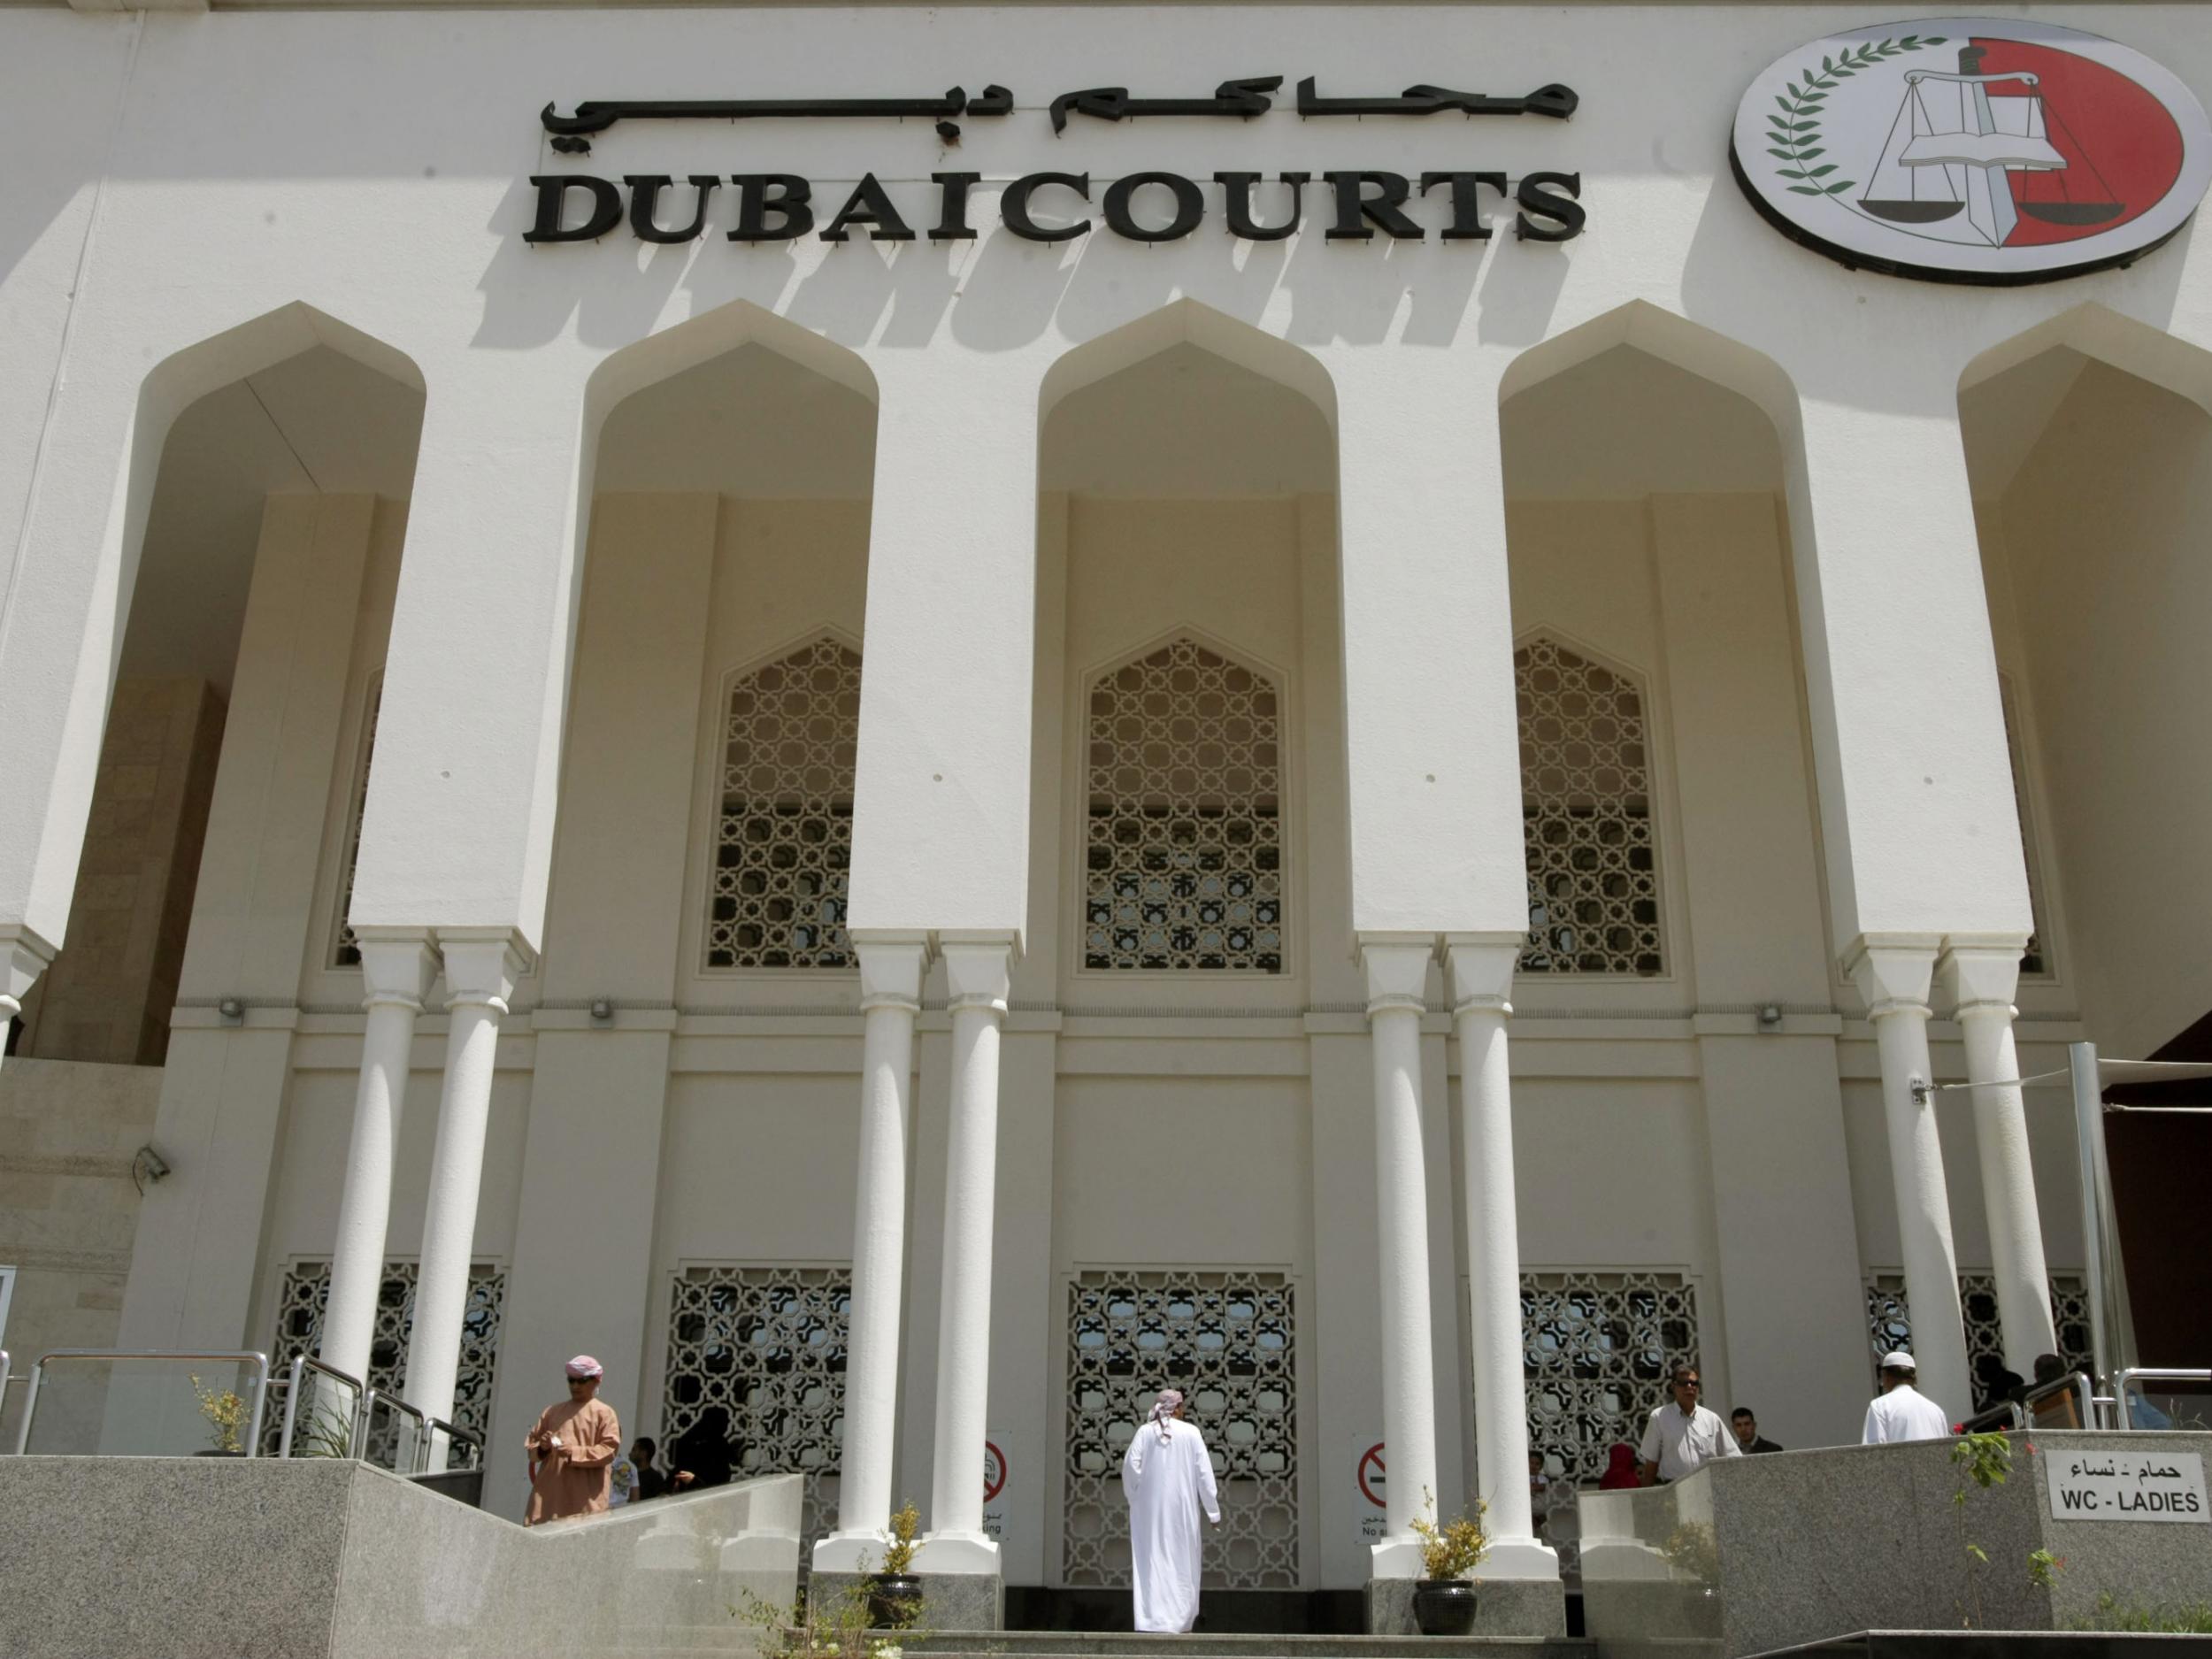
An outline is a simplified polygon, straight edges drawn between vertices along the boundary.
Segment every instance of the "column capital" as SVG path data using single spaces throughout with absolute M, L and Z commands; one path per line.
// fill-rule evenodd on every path
M 1419 1014 L 1426 1010 L 1426 976 L 1434 954 L 1433 936 L 1426 933 L 1362 933 L 1358 937 L 1358 948 L 1365 978 L 1370 1017 L 1395 1009 Z
M 0 923 L 0 1018 L 12 1018 L 20 1010 L 20 1000 L 56 956 L 57 948 L 29 926 L 17 923 Z
M 1526 934 L 1471 933 L 1444 935 L 1445 952 L 1452 988 L 1455 1017 L 1475 1012 L 1494 1012 L 1509 1018 L 1512 1011 L 1509 995 Z
M 946 931 L 938 935 L 939 950 L 946 964 L 949 1010 L 955 1010 L 982 1009 L 1003 1017 L 1010 992 L 1010 965 L 1017 941 L 1011 933 L 998 932 Z
M 372 927 L 356 930 L 363 973 L 365 1009 L 390 1004 L 418 1013 L 438 970 L 440 962 L 427 929 Z
M 911 1013 L 918 1012 L 923 979 L 929 963 L 929 941 L 926 933 L 871 931 L 850 933 L 860 969 L 862 1010 L 890 1007 Z
M 1857 937 L 1844 954 L 1844 969 L 1865 1002 L 1870 1018 L 1878 1019 L 1893 1014 L 1915 1014 L 1923 1018 L 1929 1017 L 1932 986 L 1941 936 L 1934 934 L 1867 934 Z
M 2002 1010 L 2009 1018 L 2019 977 L 2021 958 L 2027 942 L 2024 934 L 1948 935 L 1935 971 L 1940 1004 L 1951 1006 L 1959 1017 Z
M 449 1006 L 481 1005 L 506 1013 L 517 981 L 529 963 L 528 947 L 519 934 L 510 928 L 438 928 L 435 936 L 443 961 Z

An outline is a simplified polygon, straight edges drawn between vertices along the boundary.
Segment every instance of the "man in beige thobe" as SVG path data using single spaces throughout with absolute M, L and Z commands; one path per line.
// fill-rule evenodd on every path
M 570 1398 L 546 1409 L 526 1440 L 531 1464 L 532 1491 L 525 1517 L 525 1525 L 605 1511 L 609 1508 L 611 1468 L 622 1446 L 616 1411 L 595 1397 L 603 1372 L 599 1362 L 588 1356 L 578 1356 L 565 1366 Z

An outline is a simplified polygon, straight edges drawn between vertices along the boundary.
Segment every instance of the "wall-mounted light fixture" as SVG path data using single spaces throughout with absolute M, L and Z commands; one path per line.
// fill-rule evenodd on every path
M 242 1024 L 245 1013 L 245 1003 L 242 998 L 234 995 L 222 998 L 218 1004 L 218 1013 L 226 1024 L 234 1025 Z
M 134 1186 L 142 1196 L 147 1186 L 156 1183 L 171 1174 L 171 1166 L 150 1143 L 138 1148 L 133 1157 L 130 1171 Z
M 1778 1004 L 1770 1002 L 1762 1005 L 1757 1012 L 1758 1024 L 1763 1030 L 1772 1031 L 1779 1028 L 1783 1018 L 1783 1010 Z
M 611 999 L 603 996 L 593 999 L 588 1007 L 589 1016 L 595 1024 L 611 1024 L 614 1016 L 614 1008 Z

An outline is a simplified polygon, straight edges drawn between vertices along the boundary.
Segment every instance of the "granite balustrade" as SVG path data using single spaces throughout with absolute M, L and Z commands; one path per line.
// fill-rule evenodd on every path
M 2212 1583 L 2212 1524 L 2058 1517 L 2051 1510 L 2044 1459 L 2124 1451 L 2194 1454 L 2212 1463 L 2212 1433 L 2041 1431 L 2008 1435 L 2014 1455 L 2009 1479 L 1985 1490 L 1967 1480 L 1964 1504 L 1955 1502 L 1964 1472 L 1950 1461 L 1954 1440 L 1802 1451 L 1720 1461 L 1665 1487 L 1580 1494 L 1585 1627 L 1605 1659 L 1640 1659 L 1706 1652 L 1727 1659 L 1870 1630 L 2066 1631 L 2093 1624 L 2103 1594 L 2138 1607 L 2204 1600 Z M 2046 1588 L 2031 1581 L 2029 1555 L 2041 1548 L 2064 1562 Z
M 95 1655 L 112 1659 L 419 1659 L 498 1655 L 501 1659 L 583 1659 L 626 1650 L 752 1654 L 762 1645 L 749 1607 L 789 1608 L 796 1592 L 801 1478 L 775 1476 L 531 1530 L 458 1503 L 365 1464 L 341 1460 L 28 1456 L 0 1458 L 0 1655 Z

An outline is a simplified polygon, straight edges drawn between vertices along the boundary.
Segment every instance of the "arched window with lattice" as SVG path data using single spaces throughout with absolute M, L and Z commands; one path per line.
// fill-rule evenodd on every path
M 1186 635 L 1102 675 L 1090 687 L 1087 724 L 1084 967 L 1087 969 L 1283 972 L 1285 948 L 1285 849 L 1282 819 L 1281 693 L 1271 678 Z
M 1645 702 L 1641 687 L 1626 673 L 1587 658 L 1549 637 L 1538 636 L 1515 651 L 1530 929 L 1518 966 L 1525 972 L 1653 976 L 1665 972 L 1664 947 Z
M 834 638 L 824 636 L 732 680 L 725 698 L 717 773 L 718 800 L 703 956 L 707 970 L 850 967 L 854 960 L 846 926 L 861 674 L 861 656 Z

